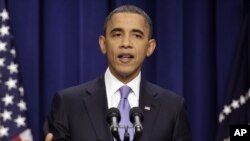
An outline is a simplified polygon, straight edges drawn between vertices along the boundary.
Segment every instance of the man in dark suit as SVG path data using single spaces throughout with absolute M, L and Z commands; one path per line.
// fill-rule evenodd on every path
M 99 36 L 99 43 L 101 52 L 107 56 L 108 63 L 108 67 L 105 73 L 98 78 L 89 82 L 57 92 L 53 99 L 52 108 L 47 120 L 45 133 L 53 133 L 47 135 L 47 140 L 51 140 L 53 135 L 53 140 L 91 141 L 110 141 L 114 140 L 110 131 L 109 126 L 106 120 L 106 115 L 109 108 L 114 107 L 118 107 L 121 98 L 119 89 L 123 86 L 128 86 L 130 90 L 126 99 L 131 107 L 139 107 L 143 112 L 144 117 L 143 126 L 143 133 L 139 141 L 191 141 L 191 133 L 189 125 L 185 106 L 183 98 L 170 91 L 153 84 L 141 78 L 141 69 L 144 59 L 152 55 L 156 46 L 156 41 L 152 37 L 152 22 L 148 15 L 142 10 L 137 7 L 129 5 L 125 5 L 117 8 L 108 15 L 105 22 L 103 36 Z

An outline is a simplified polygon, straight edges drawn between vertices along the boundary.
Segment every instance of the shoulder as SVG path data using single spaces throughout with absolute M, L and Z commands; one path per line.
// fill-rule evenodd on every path
M 184 98 L 180 95 L 179 95 L 172 91 L 168 89 L 164 88 L 160 86 L 147 81 L 145 81 L 144 88 L 145 86 L 148 90 L 149 92 L 154 94 L 155 99 L 163 105 L 168 105 L 166 106 L 172 105 L 171 108 L 174 105 L 182 106 L 184 103 Z
M 82 97 L 87 96 L 90 92 L 95 90 L 96 89 L 101 87 L 105 87 L 104 81 L 102 76 L 100 77 L 99 77 L 93 80 L 91 80 L 87 82 L 74 86 L 69 87 L 58 91 L 57 90 L 56 95 L 58 95 L 64 97 L 77 97 L 81 96 Z

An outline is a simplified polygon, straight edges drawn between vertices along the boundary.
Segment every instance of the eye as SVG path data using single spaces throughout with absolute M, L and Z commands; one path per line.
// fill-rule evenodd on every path
M 143 36 L 140 34 L 134 34 L 134 37 L 141 39 Z
M 121 35 L 121 33 L 119 32 L 114 32 L 116 33 L 112 33 L 112 37 L 120 37 Z

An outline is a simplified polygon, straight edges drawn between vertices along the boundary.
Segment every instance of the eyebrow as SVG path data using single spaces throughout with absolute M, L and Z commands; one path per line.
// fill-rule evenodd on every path
M 120 32 L 124 30 L 121 28 L 115 28 L 111 30 L 110 33 L 116 32 Z
M 144 35 L 144 32 L 138 29 L 132 29 L 132 32 L 141 33 L 139 34 Z
M 111 30 L 110 33 L 117 32 L 122 32 L 124 30 L 121 28 L 115 28 Z M 144 35 L 144 32 L 139 29 L 132 29 L 132 32 L 139 33 L 143 35 Z

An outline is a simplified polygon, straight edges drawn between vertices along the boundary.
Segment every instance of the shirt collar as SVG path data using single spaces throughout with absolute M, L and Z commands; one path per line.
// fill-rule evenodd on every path
M 110 93 L 107 95 L 113 94 L 121 87 L 126 84 L 123 84 L 125 83 L 123 83 L 119 80 L 111 73 L 109 68 L 108 67 L 105 73 L 105 80 L 106 88 L 110 90 Z M 134 79 L 127 83 L 126 85 L 130 87 L 135 95 L 138 96 L 139 94 L 139 90 L 141 78 L 141 71 Z

